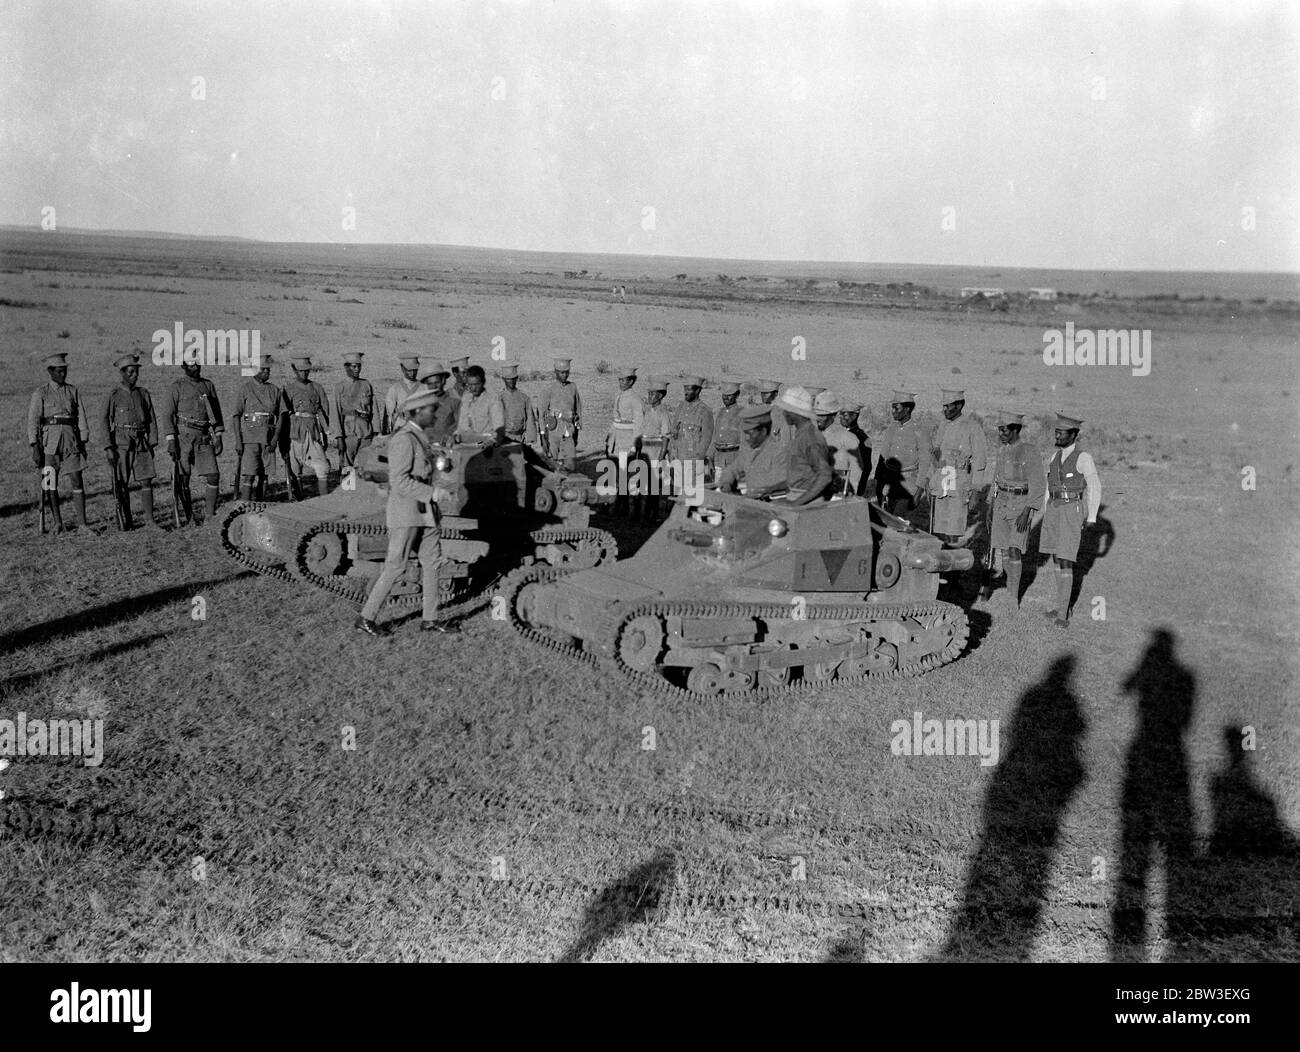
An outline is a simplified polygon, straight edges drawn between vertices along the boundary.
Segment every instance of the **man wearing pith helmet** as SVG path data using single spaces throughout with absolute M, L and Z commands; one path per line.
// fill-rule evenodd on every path
M 354 627 L 374 637 L 385 633 L 377 624 L 378 616 L 394 584 L 403 576 L 411 551 L 416 552 L 421 569 L 423 619 L 422 630 L 452 633 L 459 631 L 454 624 L 439 617 L 439 568 L 441 557 L 438 502 L 450 500 L 450 494 L 435 482 L 435 455 L 422 430 L 431 426 L 440 395 L 428 388 L 411 395 L 401 406 L 408 419 L 388 441 L 388 494 L 386 510 L 388 546 L 383 569 L 371 589 Z
M 273 475 L 288 406 L 282 388 L 270 381 L 272 356 L 264 354 L 260 359 L 258 372 L 239 386 L 232 412 L 232 422 L 237 460 L 238 498 L 244 500 L 263 500 L 266 481 Z
M 987 466 L 987 441 L 982 427 L 971 418 L 962 415 L 965 403 L 964 390 L 943 388 L 941 395 L 944 420 L 939 429 L 937 447 L 937 463 L 928 480 L 928 489 L 933 502 L 933 512 L 929 530 L 952 544 L 959 544 L 967 533 L 969 507 L 982 494 Z
M 1027 549 L 1028 532 L 1033 515 L 1043 507 L 1046 476 L 1039 450 L 1021 438 L 1023 414 L 1003 411 L 998 418 L 999 445 L 996 452 L 990 498 L 991 502 L 989 548 L 1002 553 L 1009 602 L 1012 610 L 1019 610 L 1022 556 Z M 991 565 L 984 593 L 990 595 L 993 583 Z
M 1047 614 L 1058 629 L 1068 627 L 1074 580 L 1074 568 L 1083 528 L 1095 525 L 1101 499 L 1101 486 L 1095 463 L 1089 453 L 1078 448 L 1077 441 L 1083 420 L 1057 413 L 1054 434 L 1056 449 L 1046 469 L 1045 510 L 1040 533 L 1039 551 L 1053 556 L 1056 581 L 1056 608 Z
M 318 497 L 328 492 L 329 465 L 325 450 L 325 443 L 330 419 L 329 402 L 324 389 L 319 383 L 310 379 L 313 362 L 309 356 L 297 356 L 290 359 L 294 377 L 287 382 L 284 394 L 290 408 L 289 427 L 289 463 L 294 475 L 300 477 L 308 467 L 316 476 Z
M 716 477 L 739 456 L 743 433 L 741 422 L 742 407 L 738 403 L 740 385 L 732 381 L 724 381 L 719 386 L 722 404 L 714 417 L 714 431 L 712 445 L 709 453 Z
M 86 526 L 84 486 L 82 476 L 90 433 L 88 418 L 77 388 L 67 383 L 68 365 L 66 353 L 54 353 L 43 358 L 50 380 L 34 391 L 29 402 L 28 421 L 28 440 L 35 466 L 43 470 L 41 484 L 50 495 L 57 529 L 63 529 L 58 504 L 58 479 L 60 472 L 66 471 L 71 483 L 73 502 L 78 522 Z
M 785 444 L 787 463 L 787 483 L 792 504 L 799 506 L 830 497 L 834 479 L 833 463 L 829 449 L 817 425 L 813 402 L 806 389 L 799 386 L 791 386 L 776 401 L 774 408 L 783 412 L 791 436 Z
M 360 376 L 364 352 L 349 352 L 343 357 L 345 378 L 335 389 L 334 412 L 331 435 L 340 458 L 340 469 L 353 466 L 359 449 L 370 444 L 374 434 L 375 399 L 372 384 Z
M 553 362 L 555 378 L 545 391 L 539 403 L 538 409 L 549 444 L 549 455 L 567 471 L 575 471 L 578 441 L 581 424 L 581 399 L 576 385 L 569 381 L 571 358 L 557 357 Z
M 933 455 L 928 433 L 912 417 L 916 397 L 914 392 L 895 388 L 891 397 L 891 420 L 882 439 L 875 470 L 876 494 L 883 507 L 892 514 L 906 517 L 916 508 L 916 501 L 933 466 Z
M 159 441 L 157 421 L 150 393 L 137 384 L 140 371 L 140 357 L 137 353 L 120 356 L 114 363 L 120 372 L 121 384 L 112 390 L 105 401 L 101 419 L 104 436 L 104 450 L 109 467 L 129 490 L 132 480 L 140 484 L 145 526 L 155 526 L 152 483 L 156 475 L 153 452 Z
M 418 378 L 420 360 L 418 356 L 411 354 L 404 354 L 399 359 L 401 378 L 390 386 L 385 394 L 380 425 L 380 431 L 384 434 L 391 434 L 405 421 L 400 408 L 404 400 L 422 387 Z

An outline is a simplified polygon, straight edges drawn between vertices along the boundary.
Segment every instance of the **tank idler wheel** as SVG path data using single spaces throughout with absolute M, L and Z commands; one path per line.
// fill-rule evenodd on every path
M 648 672 L 653 669 L 661 652 L 664 639 L 664 632 L 659 618 L 653 615 L 642 615 L 632 619 L 624 628 L 619 639 L 619 656 L 629 666 L 638 671 Z
M 342 536 L 334 533 L 320 533 L 311 538 L 304 556 L 305 567 L 311 573 L 327 577 L 335 575 L 341 567 L 343 558 Z

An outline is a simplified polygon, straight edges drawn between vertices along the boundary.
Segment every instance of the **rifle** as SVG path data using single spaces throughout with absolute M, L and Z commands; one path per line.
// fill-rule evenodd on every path
M 291 499 L 296 502 L 302 500 L 301 486 L 299 478 L 293 471 L 291 465 L 291 460 L 289 454 L 285 453 L 283 458 L 286 474 L 287 486 Z
M 181 472 L 179 460 L 180 452 L 178 443 L 176 449 L 176 454 L 173 458 L 172 480 L 173 500 L 173 517 L 175 526 L 179 528 L 192 519 L 192 508 L 188 482 L 188 477 Z
M 984 542 L 984 549 L 981 562 L 985 571 L 991 573 L 994 566 L 992 539 L 993 508 L 996 494 L 996 484 L 990 484 L 987 488 L 985 494 L 985 512 L 983 516 L 985 529 Z
M 118 529 L 124 532 L 132 528 L 133 524 L 130 506 L 129 490 L 124 483 L 119 467 L 120 461 L 115 451 L 112 457 L 113 485 L 113 493 L 115 505 L 115 516 Z

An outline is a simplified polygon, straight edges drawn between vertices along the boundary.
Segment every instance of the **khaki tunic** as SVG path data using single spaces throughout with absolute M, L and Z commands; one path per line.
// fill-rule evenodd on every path
M 104 448 L 123 456 L 123 479 L 147 482 L 156 476 L 153 451 L 159 440 L 157 422 L 149 392 L 138 386 L 132 389 L 121 385 L 113 390 L 105 401 L 101 421 L 104 437 Z
M 425 389 L 425 385 L 418 380 L 408 381 L 403 377 L 389 387 L 385 395 L 381 414 L 380 431 L 385 434 L 394 433 L 406 420 L 406 415 L 400 408 L 406 398 L 418 391 Z
M 714 421 L 714 434 L 710 453 L 716 471 L 720 472 L 739 457 L 743 443 L 743 428 L 741 418 L 741 406 L 737 403 L 719 408 Z
M 931 532 L 955 536 L 964 535 L 967 529 L 967 512 L 972 493 L 983 485 L 987 464 L 987 442 L 982 427 L 971 418 L 962 415 L 951 421 L 945 420 L 940 426 L 938 436 L 939 460 L 930 477 L 930 493 L 935 499 L 933 520 L 930 526 Z
M 758 497 L 766 493 L 787 489 L 788 470 L 786 446 L 770 433 L 768 438 L 756 449 L 746 444 L 737 458 L 720 473 L 719 487 L 726 491 L 735 491 L 741 481 L 745 482 L 745 494 Z
M 903 424 L 892 420 L 887 427 L 879 447 L 875 476 L 877 496 L 894 506 L 901 501 L 911 505 L 919 491 L 921 478 L 928 477 L 933 463 L 931 444 L 923 428 L 912 418 Z
M 670 429 L 670 458 L 681 462 L 706 458 L 712 445 L 714 429 L 713 414 L 709 407 L 698 398 L 693 402 L 684 402 L 677 406 L 673 413 Z
M 1023 531 L 1015 529 L 1015 521 L 1026 506 L 1035 511 L 1042 509 L 1046 486 L 1046 474 L 1039 451 L 1028 442 L 1018 439 L 1014 443 L 998 445 L 993 469 L 990 544 L 993 548 L 1015 548 L 1023 552 L 1027 550 L 1028 524 Z
M 630 456 L 635 452 L 637 438 L 642 436 L 645 408 L 641 398 L 631 390 L 619 392 L 615 397 L 608 449 L 614 457 L 623 451 Z
M 58 384 L 51 380 L 33 392 L 29 405 L 28 420 L 28 442 L 37 444 L 43 454 L 57 458 L 57 463 L 71 472 L 81 470 L 83 465 L 80 450 L 89 442 L 90 434 L 88 417 L 76 387 L 69 384 Z M 71 418 L 65 423 L 46 422 L 48 418 Z
M 531 400 L 528 395 L 517 389 L 513 390 L 506 388 L 499 395 L 504 415 L 506 437 L 512 441 L 535 445 L 537 441 L 537 431 Z

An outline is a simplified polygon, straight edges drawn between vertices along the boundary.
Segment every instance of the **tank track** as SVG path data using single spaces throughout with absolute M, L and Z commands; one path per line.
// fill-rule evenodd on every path
M 680 615 L 723 618 L 756 617 L 768 620 L 791 619 L 791 607 L 777 604 L 721 603 L 702 601 L 669 601 L 617 604 L 608 609 L 601 648 L 614 656 L 610 658 L 562 641 L 524 622 L 517 610 L 516 597 L 528 583 L 548 583 L 564 575 L 551 567 L 522 567 L 504 578 L 499 594 L 505 596 L 509 622 L 520 635 L 538 645 L 596 668 L 612 666 L 635 687 L 686 701 L 707 701 L 722 697 L 766 699 L 793 697 L 813 691 L 918 675 L 955 660 L 963 652 L 970 630 L 962 608 L 936 600 L 905 603 L 860 603 L 852 605 L 807 605 L 807 621 L 900 620 L 917 616 L 940 615 L 942 623 L 954 624 L 954 635 L 942 650 L 887 671 L 870 671 L 855 676 L 797 680 L 781 686 L 757 686 L 749 689 L 707 693 L 680 687 L 658 674 L 634 669 L 621 658 L 618 643 L 623 630 L 637 617 Z
M 292 542 L 293 556 L 287 563 L 264 561 L 236 545 L 230 538 L 230 529 L 241 514 L 260 511 L 271 506 L 267 503 L 243 502 L 230 509 L 222 519 L 220 535 L 224 551 L 236 562 L 260 574 L 280 580 L 302 582 L 358 604 L 364 603 L 368 592 L 367 584 L 345 576 L 329 576 L 316 573 L 307 565 L 307 553 L 312 540 L 325 532 L 339 535 L 387 536 L 387 526 L 381 523 L 358 523 L 345 520 L 319 523 L 300 532 Z M 568 528 L 558 525 L 533 530 L 529 535 L 534 545 L 588 542 L 598 550 L 594 566 L 617 559 L 617 542 L 609 532 L 592 528 Z M 448 579 L 440 583 L 440 604 L 447 604 L 463 598 L 468 590 L 463 581 Z M 423 600 L 419 592 L 391 597 L 384 609 L 418 607 Z M 464 530 L 443 528 L 440 532 L 443 540 L 472 540 Z M 440 612 L 449 617 L 464 612 L 478 604 L 471 601 Z

